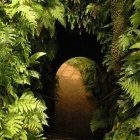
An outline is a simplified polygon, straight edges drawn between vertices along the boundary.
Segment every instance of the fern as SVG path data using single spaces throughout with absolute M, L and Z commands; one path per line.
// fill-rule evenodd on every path
M 9 113 L 11 114 L 7 114 L 4 121 L 4 125 L 3 128 L 4 126 L 4 131 L 2 131 L 3 135 L 2 133 L 1 138 L 5 137 L 6 138 L 11 138 L 15 135 L 19 133 L 21 132 L 19 131 L 22 131 L 23 120 L 22 122 L 23 118 L 23 116 L 22 116 L 17 113 L 18 114 L 14 113 Z
M 139 82 L 140 74 L 139 63 L 140 55 L 139 51 L 140 47 L 140 42 L 139 44 L 140 36 L 140 31 L 137 27 L 139 26 L 139 11 L 138 13 L 139 8 L 139 4 L 140 4 L 138 0 L 135 0 L 133 4 L 134 4 L 135 11 L 133 15 L 131 16 L 130 20 L 132 24 L 133 27 L 128 28 L 128 29 L 126 32 L 126 34 L 121 36 L 119 41 L 119 45 L 121 49 L 122 50 L 127 52 L 128 53 L 127 58 L 126 56 L 123 62 L 125 62 L 124 63 L 122 67 L 121 77 L 119 83 L 122 87 L 122 88 L 125 92 L 134 102 L 134 106 L 140 102 L 139 94 L 140 88 L 140 80 Z
M 107 133 L 104 139 L 107 140 L 135 140 L 140 139 L 139 131 L 140 127 L 139 124 L 140 124 L 139 120 L 140 120 L 139 112 L 140 94 L 140 71 L 139 67 L 140 61 L 139 63 L 140 57 L 140 42 L 139 44 L 140 38 L 140 32 L 139 27 L 140 23 L 139 16 L 140 1 L 138 0 L 134 0 L 133 5 L 134 11 L 131 17 L 130 18 L 131 27 L 128 27 L 124 33 L 119 38 L 119 48 L 120 50 L 125 52 L 125 55 L 123 60 L 122 61 L 123 64 L 121 68 L 120 78 L 118 82 L 122 91 L 121 97 L 120 95 L 118 99 L 117 98 L 118 111 L 114 119 L 114 124 L 110 133 Z
M 128 49 L 132 50 L 132 53 L 131 53 L 125 58 L 123 67 L 122 68 L 121 76 L 122 78 L 120 79 L 119 83 L 122 87 L 122 88 L 129 96 L 134 102 L 134 106 L 135 105 L 140 102 L 139 93 L 140 95 L 140 82 L 139 80 L 140 76 L 139 61 L 140 57 L 139 48 L 140 48 L 139 46 L 139 42 L 138 42 L 134 44 Z M 139 50 L 136 50 L 137 49 Z
M 140 19 L 139 21 L 140 17 L 140 13 L 139 12 L 140 8 L 140 4 L 139 0 L 135 0 L 133 3 L 135 10 L 136 10 L 132 16 L 130 17 L 131 23 L 133 26 L 133 27 L 137 28 L 140 24 Z
M 50 6 L 49 11 L 53 17 L 59 21 L 63 26 L 67 26 L 66 25 L 64 18 L 64 14 L 63 14 L 65 11 L 63 4 L 57 1 L 56 4 L 54 4 L 51 8 Z
M 135 118 L 131 118 L 119 124 L 119 125 L 113 136 L 112 135 L 111 133 L 106 135 L 107 136 L 103 139 L 106 140 L 119 140 L 117 139 L 122 140 L 138 140 L 140 137 L 138 133 L 138 136 L 136 132 L 135 134 L 135 130 L 140 129 L 140 117 L 139 115 Z
M 19 139 L 23 140 L 30 139 L 44 139 L 43 134 L 43 125 L 47 125 L 47 116 L 45 113 L 46 107 L 43 101 L 37 99 L 31 91 L 29 91 L 31 88 L 31 77 L 39 79 L 40 75 L 36 70 L 35 72 L 33 65 L 39 63 L 38 59 L 42 56 L 46 55 L 45 51 L 32 54 L 31 48 L 32 50 L 31 42 L 37 34 L 39 37 L 43 28 L 46 28 L 50 34 L 50 36 L 53 36 L 55 32 L 55 21 L 58 20 L 61 24 L 65 25 L 64 14 L 64 8 L 59 0 L 55 0 L 49 3 L 48 1 L 38 0 L 34 1 L 30 0 L 13 0 L 11 1 L 4 1 L 0 2 L 0 12 L 2 13 L 0 17 L 0 94 L 0 140 L 9 139 Z
M 35 64 L 39 62 L 35 61 L 42 56 L 47 54 L 43 52 L 38 52 L 34 54 L 29 58 L 29 63 L 31 64 Z
M 37 22 L 38 16 L 36 12 L 34 12 L 34 11 L 30 6 L 24 5 L 19 5 L 15 7 L 11 7 L 10 11 L 8 8 L 7 13 L 8 14 L 10 18 L 14 18 L 17 17 L 18 14 L 22 15 L 18 17 L 20 18 L 15 20 L 18 20 L 22 23 L 20 24 L 25 26 L 23 26 L 25 30 L 26 28 L 28 28 L 26 29 L 31 30 L 32 35 L 34 35 L 35 30 L 37 27 Z
M 135 14 L 131 16 L 131 23 L 136 29 L 140 24 L 140 13 L 138 12 L 135 13 Z
M 24 20 L 25 18 L 25 22 L 26 20 L 31 24 L 28 26 L 34 29 L 37 27 L 37 19 L 38 17 L 36 12 L 34 12 L 34 11 L 30 6 L 22 5 L 20 6 L 16 9 L 18 11 L 15 13 L 21 13 L 21 16 Z
M 122 88 L 126 93 L 126 95 L 127 93 L 134 102 L 134 106 L 135 105 L 140 102 L 140 83 L 136 80 L 135 79 L 133 80 L 132 78 L 129 78 L 125 79 L 125 81 L 121 81 L 120 84 L 122 87 Z
M 1 26 L 0 28 L 1 29 L 0 32 L 1 37 L 0 35 L 1 43 L 0 41 L 1 44 L 0 45 L 7 45 L 5 44 L 10 45 L 14 45 L 14 43 L 17 37 L 17 34 L 15 33 L 15 29 L 10 26 Z
M 42 18 L 42 22 L 45 28 L 47 28 L 51 37 L 55 34 L 55 26 L 54 19 L 48 10 L 45 10 L 42 15 L 42 16 L 41 20 Z
M 124 34 L 120 36 L 119 41 L 119 46 L 120 50 L 125 51 L 127 51 L 131 45 L 135 42 L 135 39 L 133 35 L 129 34 L 125 35 Z
M 35 98 L 32 92 L 25 92 L 27 93 L 23 93 L 23 94 L 20 98 L 16 100 L 14 104 L 10 105 L 8 110 L 9 112 L 8 116 L 13 118 L 13 120 L 11 120 L 11 123 L 14 123 L 15 121 L 16 128 L 15 126 L 15 130 L 12 136 L 11 137 L 15 136 L 13 135 L 18 135 L 19 132 L 22 132 L 23 129 L 25 131 L 24 135 L 28 136 L 28 135 L 27 131 L 35 135 L 38 134 L 43 131 L 43 129 L 42 125 L 48 125 L 46 120 L 47 116 L 44 112 L 46 109 L 45 105 L 40 101 Z M 8 124 L 6 122 L 6 124 L 12 126 L 10 127 L 9 128 L 10 133 L 15 125 L 11 125 L 9 121 Z M 11 114 L 15 114 L 15 116 L 19 116 L 16 114 L 20 114 L 20 116 L 16 118 L 12 117 Z M 17 119 L 19 119 L 19 122 L 16 122 Z M 20 128 L 18 125 L 20 122 Z M 6 118 L 8 119 L 7 116 Z M 5 119 L 4 122 L 6 121 Z
M 24 32 L 25 36 L 27 35 L 27 32 L 30 32 L 34 37 L 34 34 L 39 35 L 43 27 L 43 26 L 48 29 L 51 36 L 53 36 L 55 31 L 55 20 L 58 20 L 64 27 L 65 25 L 64 12 L 64 8 L 62 4 L 59 1 L 59 0 L 53 2 L 53 5 L 48 3 L 47 7 L 45 7 L 42 5 L 37 0 L 36 2 L 31 0 L 24 0 L 20 1 L 12 1 L 12 4 L 10 4 L 10 8 L 6 8 L 5 10 L 7 14 L 10 18 L 15 19 L 21 23 L 19 24 L 23 26 L 18 27 L 19 28 L 19 32 L 23 35 Z M 26 29 L 27 27 L 27 31 L 22 31 Z M 19 15 L 20 13 L 20 17 Z M 18 16 L 18 20 L 17 18 Z M 23 30 L 22 28 L 23 27 Z
M 48 125 L 46 119 L 47 117 L 45 113 L 44 112 L 46 109 L 45 105 L 40 101 L 35 98 L 34 97 L 33 93 L 29 92 L 25 92 L 27 93 L 23 93 L 23 94 L 20 98 L 15 101 L 15 103 L 8 106 L 7 111 L 2 111 L 1 109 L 0 116 L 0 137 L 1 139 L 10 138 L 10 139 L 19 138 L 19 137 L 23 140 L 27 139 L 28 135 L 33 134 L 37 137 L 43 130 L 42 125 Z
M 132 49 L 140 49 L 140 42 L 138 42 L 134 44 L 129 48 Z
M 90 123 L 90 127 L 92 132 L 95 133 L 97 129 L 103 128 L 107 127 L 108 123 L 107 124 L 107 120 L 104 119 L 104 121 L 102 117 L 103 117 L 103 111 L 101 110 L 97 110 L 93 116 L 93 117 Z
M 11 4 L 13 7 L 17 5 L 21 5 L 25 4 L 29 5 L 27 4 L 31 4 L 32 0 L 12 0 L 12 4 Z
M 104 65 L 107 67 L 107 72 L 111 71 L 112 67 L 112 58 L 109 50 L 104 57 L 104 59 L 102 63 Z
M 140 7 L 140 0 L 135 0 L 133 4 L 135 8 L 135 9 L 139 9 Z

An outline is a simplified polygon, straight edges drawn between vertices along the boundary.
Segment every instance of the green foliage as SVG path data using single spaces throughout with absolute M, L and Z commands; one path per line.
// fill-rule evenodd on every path
M 15 140 L 20 139 L 24 140 L 28 139 L 30 140 L 41 139 L 45 139 L 43 136 L 43 125 L 47 125 L 47 116 L 45 113 L 46 107 L 44 102 L 35 97 L 31 89 L 31 79 L 40 79 L 40 74 L 34 69 L 34 65 L 39 63 L 38 59 L 43 56 L 47 54 L 46 52 L 38 52 L 32 55 L 32 41 L 36 38 L 40 38 L 40 34 L 45 27 L 51 37 L 55 34 L 55 21 L 58 20 L 61 24 L 65 25 L 64 12 L 64 8 L 59 0 L 43 1 L 45 0 L 12 0 L 10 1 L 0 1 L 0 13 L 1 11 L 0 20 L 0 140 L 10 139 Z
M 36 61 L 37 59 L 44 55 L 46 55 L 46 53 L 42 52 L 38 52 L 34 54 L 29 58 L 29 63 L 32 64 L 36 64 L 40 62 Z
M 104 114 L 104 113 L 108 115 L 107 120 L 108 123 L 105 125 L 106 120 L 102 115 L 98 118 L 100 118 L 99 120 L 96 116 L 98 113 L 93 116 L 93 120 L 91 124 L 91 128 L 93 132 L 96 132 L 96 130 L 104 127 L 106 130 L 106 125 L 110 128 L 107 130 L 111 133 L 107 133 L 104 138 L 106 140 L 127 140 L 125 139 L 135 140 L 140 139 L 140 135 L 139 130 L 140 129 L 139 122 L 139 114 L 140 92 L 140 71 L 139 67 L 140 61 L 139 63 L 140 57 L 140 32 L 139 28 L 140 24 L 139 20 L 140 6 L 140 1 L 138 0 L 134 0 L 133 5 L 130 5 L 130 1 L 125 2 L 129 7 L 127 10 L 129 11 L 127 24 L 126 30 L 124 31 L 122 35 L 119 36 L 118 47 L 120 51 L 120 52 L 124 52 L 124 56 L 123 56 L 121 61 L 120 62 L 122 65 L 121 70 L 120 77 L 115 79 L 114 80 L 111 93 L 100 93 L 103 95 L 100 95 L 101 99 L 99 97 L 99 102 L 102 109 L 102 112 L 99 114 Z M 111 73 L 112 65 L 112 59 L 110 49 L 111 51 L 112 46 L 110 41 L 108 45 L 107 50 L 104 57 L 103 64 L 107 66 L 107 72 Z M 116 86 L 119 90 L 116 92 L 114 92 L 114 89 L 116 89 Z
M 111 71 L 112 69 L 112 60 L 110 51 L 108 51 L 104 57 L 104 59 L 102 63 L 104 65 L 107 67 L 107 72 Z
M 111 32 L 111 28 L 109 28 L 113 25 L 109 22 L 108 23 L 110 16 L 110 0 L 102 1 L 104 0 L 98 0 L 95 2 L 88 0 L 90 1 L 79 0 L 77 1 L 73 0 L 71 1 L 67 0 L 63 0 L 63 1 L 66 11 L 67 22 L 70 23 L 71 30 L 76 29 L 79 31 L 80 35 L 83 31 L 84 30 L 89 33 L 93 33 L 97 35 L 97 41 L 100 41 L 101 44 L 107 45 L 107 43 L 111 41 L 111 35 L 110 37 Z
M 140 74 L 139 67 L 139 59 L 140 57 L 139 52 L 140 46 L 139 48 L 140 35 L 140 31 L 138 27 L 140 25 L 139 18 L 139 8 L 140 4 L 138 0 L 135 0 L 133 4 L 134 6 L 135 11 L 131 17 L 130 18 L 130 22 L 131 20 L 132 27 L 127 30 L 126 34 L 122 35 L 120 38 L 120 45 L 119 45 L 122 51 L 123 50 L 129 52 L 127 57 L 125 58 L 123 68 L 122 66 L 122 71 L 121 76 L 122 76 L 119 83 L 122 87 L 122 88 L 130 97 L 134 102 L 134 106 L 135 105 L 140 102 L 139 93 L 139 87 L 140 83 L 139 78 Z
M 42 28 L 44 27 L 47 28 L 51 36 L 53 36 L 55 32 L 55 20 L 58 20 L 61 24 L 65 25 L 65 22 L 63 14 L 64 13 L 64 9 L 63 5 L 58 1 L 60 0 L 53 1 L 53 4 L 49 3 L 45 3 L 45 1 L 41 2 L 41 3 L 29 0 L 25 1 L 24 0 L 19 1 L 17 0 L 15 1 L 13 0 L 11 4 L 8 5 L 8 8 L 5 9 L 6 14 L 12 19 L 14 19 L 15 23 L 16 23 L 17 20 L 20 24 L 20 27 L 19 24 L 15 25 L 19 30 L 20 34 L 24 35 L 26 36 L 29 31 L 34 37 L 34 33 L 35 34 L 39 36 Z M 23 28 L 27 30 L 25 30 L 23 32 Z M 44 3 L 45 6 L 43 6 Z M 43 4 L 41 4 L 42 2 Z
M 66 10 L 65 14 L 68 24 L 72 30 L 74 30 L 80 34 L 86 31 L 87 33 L 96 35 L 97 39 L 97 40 L 101 45 L 101 51 L 102 53 L 106 52 L 107 55 L 105 55 L 103 64 L 107 66 L 108 71 L 110 71 L 112 67 L 112 65 L 110 61 L 112 61 L 111 59 L 111 55 L 108 55 L 111 53 L 108 53 L 110 50 L 112 38 L 112 23 L 110 19 L 111 17 L 111 7 L 110 0 L 99 0 L 95 1 L 87 0 L 89 1 L 80 0 L 76 1 L 74 0 L 68 1 L 70 0 L 62 0 L 62 1 L 64 4 Z M 69 27 L 68 25 L 67 27 Z
M 91 122 L 91 130 L 94 132 L 100 128 L 104 128 L 111 133 L 107 133 L 104 139 L 107 140 L 135 140 L 140 139 L 140 135 L 139 130 L 140 130 L 139 121 L 140 87 L 140 42 L 140 29 L 139 31 L 140 23 L 140 0 L 136 0 L 132 1 L 131 0 L 125 1 L 123 0 L 118 2 L 118 5 L 112 5 L 118 1 L 114 1 L 107 0 L 103 1 L 101 0 L 93 1 L 73 0 L 71 1 L 65 0 L 63 1 L 66 11 L 67 22 L 69 23 L 72 30 L 75 29 L 82 33 L 84 29 L 86 32 L 91 33 L 97 35 L 97 41 L 99 41 L 101 45 L 101 50 L 104 56 L 103 65 L 107 66 L 107 73 L 108 77 L 106 78 L 103 76 L 96 75 L 96 78 L 100 85 L 100 88 L 102 88 L 101 93 L 97 96 L 100 107 L 100 111 L 95 113 Z M 113 77 L 112 70 L 114 62 L 118 62 L 114 65 L 117 66 L 120 62 L 121 71 L 120 75 L 112 80 L 108 78 Z M 107 89 L 103 86 L 106 83 L 111 85 L 108 86 L 108 93 L 103 89 Z M 119 59 L 113 60 L 116 57 L 119 56 Z M 123 7 L 125 2 L 127 8 Z M 113 16 L 118 14 L 118 17 L 113 17 Z M 112 51 L 114 54 L 114 58 L 112 56 Z M 82 67 L 82 64 L 79 64 L 80 68 Z M 78 65 L 77 62 L 74 62 L 74 64 Z M 112 36 L 117 33 L 117 36 Z M 111 13 L 113 18 L 111 20 Z M 115 19 L 114 23 L 111 22 Z M 104 114 L 108 116 L 106 118 Z M 123 19 L 126 18 L 126 21 Z M 110 80 L 109 82 L 106 80 Z M 117 8 L 118 10 L 114 9 Z
M 140 139 L 139 128 L 140 130 L 139 121 L 139 113 L 140 93 L 140 73 L 139 69 L 140 51 L 139 43 L 140 39 L 140 35 L 139 24 L 140 26 L 139 17 L 139 10 L 140 4 L 139 0 L 134 0 L 133 5 L 135 10 L 131 16 L 130 18 L 130 22 L 132 26 L 133 27 L 128 27 L 124 33 L 119 38 L 119 48 L 120 50 L 125 52 L 124 60 L 123 58 L 122 60 L 122 64 L 120 76 L 119 81 L 117 82 L 120 86 L 122 95 L 117 98 L 118 110 L 117 108 L 118 112 L 114 120 L 114 124 L 110 133 L 107 133 L 104 139 L 107 140 L 116 140 L 121 139 L 119 140 L 124 140 L 131 139 L 129 140 L 137 139 L 135 140 Z
M 87 58 L 83 57 L 76 57 L 74 58 L 73 58 L 69 60 L 68 59 L 68 64 L 69 64 L 77 68 L 78 68 L 81 73 L 81 74 L 83 81 L 84 84 L 86 88 L 86 90 L 91 90 L 96 86 L 97 80 L 97 68 L 98 68 L 97 64 L 93 61 Z
M 114 132 L 114 135 L 113 133 L 107 134 L 105 138 L 103 139 L 106 140 L 119 140 L 117 139 L 122 140 L 138 140 L 140 139 L 139 132 L 136 131 L 139 131 L 140 127 L 140 116 L 138 115 L 137 117 L 128 119 L 126 121 L 122 122 L 118 125 L 118 129 Z
M 134 36 L 131 35 L 133 34 L 127 33 L 129 34 L 125 35 L 124 34 L 120 36 L 119 43 L 120 50 L 125 51 L 127 51 L 131 45 L 135 42 L 135 40 Z
M 135 105 L 140 102 L 140 94 L 139 90 L 140 92 L 140 87 L 139 82 L 134 79 L 130 78 L 126 79 L 125 80 L 125 81 L 120 82 L 121 85 L 123 90 L 127 93 L 125 94 L 128 94 L 130 98 L 134 101 L 134 105 Z
M 103 128 L 107 127 L 108 123 L 106 119 L 104 118 L 103 120 L 103 111 L 101 110 L 96 110 L 95 114 L 92 119 L 90 123 L 90 126 L 91 130 L 93 133 L 97 131 L 96 130 L 100 129 L 98 128 Z
M 68 63 L 80 69 L 87 90 L 94 88 L 94 89 L 101 88 L 98 91 L 98 98 L 101 110 L 97 111 L 91 122 L 91 128 L 94 133 L 97 129 L 109 127 L 108 132 L 104 139 L 107 140 L 123 140 L 127 139 L 134 140 L 140 139 L 139 129 L 140 129 L 139 107 L 140 101 L 140 61 L 140 32 L 139 28 L 140 24 L 140 0 L 134 0 L 132 5 L 130 0 L 126 2 L 128 14 L 127 26 L 123 34 L 119 36 L 118 47 L 119 50 L 125 53 L 121 62 L 122 64 L 120 77 L 112 80 L 113 74 L 111 73 L 112 65 L 111 46 L 112 38 L 112 29 L 118 25 L 112 25 L 111 16 L 112 8 L 110 0 L 99 0 L 95 1 L 73 0 L 70 1 L 66 0 L 46 0 L 9 0 L 11 1 L 1 0 L 0 3 L 0 80 L 0 140 L 9 139 L 21 139 L 26 140 L 45 139 L 43 136 L 43 125 L 48 125 L 46 120 L 47 116 L 44 112 L 46 109 L 45 104 L 39 99 L 35 98 L 31 90 L 31 79 L 40 79 L 40 74 L 34 69 L 34 65 L 39 63 L 39 58 L 42 56 L 47 56 L 49 60 L 53 60 L 55 56 L 56 50 L 52 42 L 47 42 L 50 37 L 52 38 L 55 34 L 55 20 L 59 21 L 65 28 L 65 16 L 72 30 L 75 29 L 81 33 L 84 31 L 95 34 L 101 45 L 101 50 L 104 56 L 103 65 L 107 65 L 107 73 L 105 74 L 100 71 L 95 63 L 83 58 L 79 57 L 68 61 Z M 35 48 L 39 48 L 40 52 L 33 54 Z M 123 7 L 119 8 L 123 11 L 127 9 L 121 9 Z
M 2 140 L 7 138 L 14 139 L 20 138 L 20 139 L 24 140 L 28 139 L 28 138 L 31 134 L 37 137 L 39 133 L 43 131 L 42 124 L 44 125 L 48 125 L 46 120 L 47 116 L 44 112 L 46 109 L 46 108 L 43 102 L 38 100 L 34 97 L 33 93 L 28 91 L 28 92 L 23 93 L 21 97 L 17 98 L 14 103 L 9 105 L 5 106 L 5 108 L 1 110 L 0 129 L 0 137 Z

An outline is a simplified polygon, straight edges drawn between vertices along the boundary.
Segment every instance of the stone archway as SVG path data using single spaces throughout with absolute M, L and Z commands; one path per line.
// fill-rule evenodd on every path
M 86 92 L 85 87 L 83 83 L 80 71 L 76 68 L 68 64 L 67 60 L 66 62 L 62 64 L 58 70 L 56 75 L 57 75 L 59 83 L 59 86 L 57 94 L 58 94 L 55 110 L 56 110 L 55 115 L 55 125 L 57 133 L 60 133 L 68 135 L 72 135 L 76 136 L 87 137 L 91 135 L 90 126 L 91 125 L 89 125 L 94 112 L 95 112 L 95 100 L 91 91 Z
M 59 25 L 57 27 L 57 32 L 56 36 L 57 46 L 58 47 L 56 53 L 55 59 L 51 62 L 51 82 L 49 79 L 49 82 L 43 86 L 44 90 L 44 92 L 48 91 L 47 94 L 48 97 L 52 97 L 48 99 L 46 99 L 46 103 L 48 108 L 47 112 L 49 117 L 49 123 L 50 127 L 49 128 L 50 132 L 55 132 L 55 128 L 54 130 L 55 124 L 55 109 L 56 111 L 55 104 L 56 104 L 55 100 L 55 77 L 56 73 L 63 63 L 64 63 L 71 58 L 79 56 L 81 57 L 85 57 L 93 60 L 100 66 L 101 61 L 102 59 L 102 55 L 100 52 L 100 48 L 98 42 L 97 44 L 96 36 L 86 33 L 82 33 L 82 35 L 75 35 L 73 31 L 70 31 L 66 29 Z M 44 70 L 45 71 L 46 71 L 45 67 Z M 49 91 L 48 89 L 49 86 Z M 53 84 L 54 86 L 52 86 Z M 53 99 L 54 97 L 54 101 Z

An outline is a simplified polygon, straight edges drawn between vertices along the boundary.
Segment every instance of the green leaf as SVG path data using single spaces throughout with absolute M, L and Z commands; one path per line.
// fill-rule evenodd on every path
M 29 70 L 29 75 L 32 77 L 39 79 L 40 76 L 38 72 L 33 70 Z
M 139 81 L 136 80 L 129 77 L 130 78 L 125 78 L 125 80 L 119 82 L 119 83 L 122 87 L 122 88 L 125 92 L 128 96 L 129 94 L 129 97 L 133 100 L 134 106 L 138 104 L 140 101 L 140 85 Z
M 138 12 L 136 12 L 130 17 L 131 23 L 136 29 L 140 24 L 140 12 L 136 11 Z
M 102 118 L 102 113 L 104 113 L 100 110 L 97 110 L 94 115 L 91 121 L 90 126 L 92 132 L 94 132 L 98 129 L 100 128 L 104 128 L 108 125 L 107 124 L 106 120 Z
M 124 34 L 120 36 L 119 39 L 119 46 L 120 50 L 125 51 L 129 49 L 127 48 L 129 48 L 132 43 L 133 45 L 134 39 L 134 38 L 131 34 L 125 35 Z
M 134 0 L 133 4 L 135 8 L 135 9 L 139 9 L 140 7 L 140 0 Z
M 135 129 L 140 128 L 140 116 L 139 116 L 135 118 L 130 118 L 123 122 L 123 124 L 122 122 L 118 128 L 115 132 L 114 137 L 113 135 L 113 140 L 128 140 L 130 138 L 130 134 L 132 139 L 133 130 L 137 130 Z M 133 135 L 133 139 L 131 140 L 136 139 L 136 135 Z
M 140 49 L 140 42 L 136 43 L 129 48 L 131 49 Z
M 29 63 L 32 64 L 33 64 L 37 61 L 36 60 L 45 55 L 47 54 L 44 52 L 38 52 L 34 54 L 29 58 Z
M 57 3 L 52 6 L 54 7 L 51 7 L 50 6 L 49 11 L 54 18 L 58 20 L 61 24 L 62 25 L 65 27 L 66 26 L 65 17 L 64 19 L 64 14 L 65 10 L 63 4 L 62 4 L 59 2 L 57 2 Z

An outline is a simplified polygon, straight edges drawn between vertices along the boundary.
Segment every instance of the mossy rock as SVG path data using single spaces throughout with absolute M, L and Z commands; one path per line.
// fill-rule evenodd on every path
M 67 61 L 67 63 L 79 69 L 80 72 L 83 80 L 83 82 L 85 86 L 87 91 L 91 90 L 96 86 L 97 80 L 97 69 L 98 67 L 96 63 L 92 60 L 88 58 L 84 57 L 74 57 L 76 58 L 71 58 L 71 59 Z

